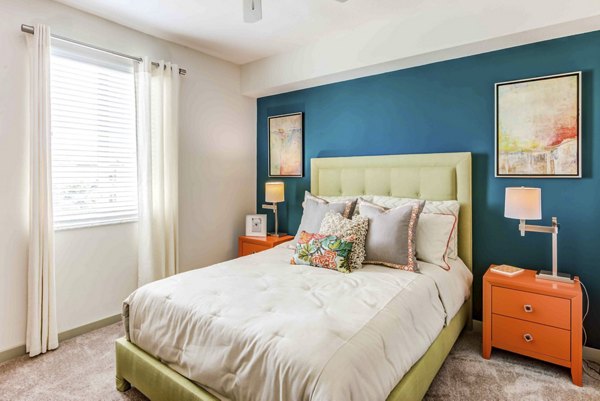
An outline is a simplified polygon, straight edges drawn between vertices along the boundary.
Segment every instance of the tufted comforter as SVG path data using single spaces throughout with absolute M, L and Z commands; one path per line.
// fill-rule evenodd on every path
M 236 400 L 320 400 L 325 401 L 384 400 L 409 369 L 426 351 L 444 326 L 446 313 L 442 299 L 452 299 L 460 306 L 468 295 L 469 277 L 458 292 L 437 290 L 444 287 L 437 267 L 430 269 L 437 274 L 414 273 L 377 266 L 367 266 L 350 274 L 307 266 L 289 265 L 291 250 L 281 246 L 271 250 L 184 273 L 143 286 L 134 292 L 125 300 L 123 313 L 128 339 L 178 372 L 224 398 Z

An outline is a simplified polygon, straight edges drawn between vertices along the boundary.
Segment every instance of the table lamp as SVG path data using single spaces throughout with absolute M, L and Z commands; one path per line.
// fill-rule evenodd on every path
M 273 210 L 275 219 L 275 228 L 273 233 L 267 233 L 271 236 L 280 237 L 286 235 L 285 233 L 278 233 L 278 210 L 277 203 L 285 201 L 284 190 L 284 182 L 265 182 L 265 201 L 271 203 L 271 205 L 267 204 L 262 205 L 263 208 Z
M 552 272 L 543 270 L 538 272 L 536 278 L 550 280 L 573 283 L 573 280 L 570 274 L 558 273 L 557 268 L 557 238 L 559 227 L 556 217 L 552 217 L 552 225 L 548 226 L 530 225 L 526 224 L 526 220 L 539 220 L 542 218 L 541 205 L 541 188 L 513 187 L 507 187 L 505 191 L 505 206 L 504 217 L 515 219 L 520 219 L 519 228 L 522 237 L 527 232 L 533 232 L 548 233 L 552 234 Z

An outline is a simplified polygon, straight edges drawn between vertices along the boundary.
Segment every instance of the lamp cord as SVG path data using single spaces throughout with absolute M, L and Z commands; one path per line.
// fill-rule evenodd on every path
M 587 289 L 583 282 L 582 283 L 581 279 L 579 280 L 581 285 L 584 290 L 586 301 L 586 310 L 583 316 L 582 321 L 582 326 L 583 330 L 584 338 L 583 346 L 585 346 L 587 342 L 587 333 L 583 324 L 589 312 L 590 303 L 589 299 L 589 295 L 587 291 Z
M 583 370 L 587 376 L 597 381 L 600 381 L 600 364 L 590 361 L 584 359 L 583 362 Z
M 583 359 L 583 370 L 586 374 L 586 375 L 595 380 L 600 381 L 600 364 L 596 363 L 596 362 Z M 585 320 L 589 313 L 590 305 L 589 295 L 587 289 L 582 281 L 580 279 L 580 283 L 584 291 L 586 300 L 586 309 L 582 319 L 582 326 L 584 337 L 583 347 L 585 346 L 588 338 L 586 330 L 583 324 Z

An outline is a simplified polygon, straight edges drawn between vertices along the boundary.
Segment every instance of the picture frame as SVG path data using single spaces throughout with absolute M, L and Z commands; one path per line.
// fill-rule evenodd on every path
M 582 78 L 581 70 L 567 73 L 496 83 L 495 88 L 495 178 L 581 178 L 582 174 L 581 96 Z
M 293 113 L 273 116 L 268 117 L 268 177 L 294 177 L 299 178 L 304 176 L 304 112 Z
M 267 214 L 254 214 L 252 215 L 246 215 L 246 236 L 267 237 Z

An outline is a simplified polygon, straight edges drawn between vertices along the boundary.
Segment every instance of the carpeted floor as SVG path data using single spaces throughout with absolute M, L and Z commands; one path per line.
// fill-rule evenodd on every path
M 509 401 L 560 400 L 600 400 L 600 376 L 595 380 L 584 374 L 584 387 L 580 388 L 571 384 L 569 370 L 505 352 L 494 350 L 490 361 L 480 357 L 480 332 L 465 332 L 456 344 L 426 396 L 427 400 L 459 401 L 466 400 L 496 401 L 505 400 Z M 114 340 L 122 335 L 122 325 L 118 323 L 64 342 L 60 348 L 45 355 L 31 359 L 26 356 L 12 360 L 0 365 L 0 401 L 32 400 L 41 401 L 84 400 L 97 401 L 122 400 L 147 400 L 144 396 L 134 389 L 122 394 L 114 388 Z

